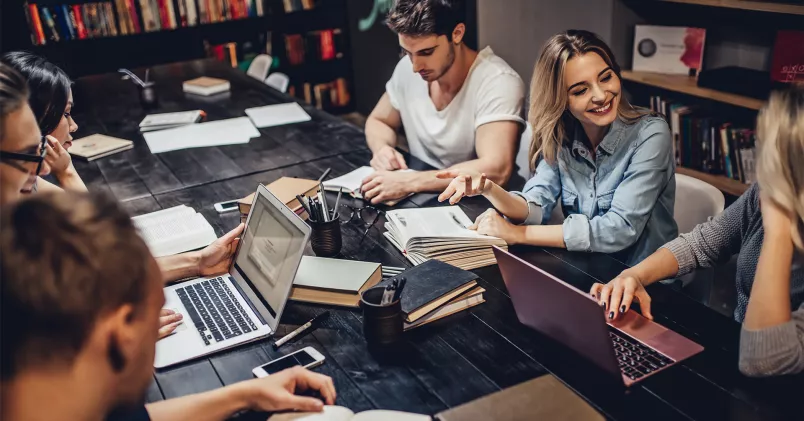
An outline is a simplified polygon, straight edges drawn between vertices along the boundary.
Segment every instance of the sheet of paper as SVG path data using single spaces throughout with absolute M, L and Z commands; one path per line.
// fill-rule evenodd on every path
M 280 104 L 246 109 L 245 112 L 251 119 L 256 127 L 262 128 L 303 122 L 312 120 L 311 118 L 298 103 L 292 102 L 293 103 Z
M 159 153 L 183 149 L 248 143 L 252 138 L 261 136 L 259 132 L 247 117 L 236 118 L 202 123 L 154 132 L 142 133 L 152 153 Z
M 324 190 L 336 191 L 340 188 L 353 193 L 358 192 L 361 186 L 362 180 L 373 173 L 375 171 L 370 167 L 364 166 L 344 175 L 323 182 Z

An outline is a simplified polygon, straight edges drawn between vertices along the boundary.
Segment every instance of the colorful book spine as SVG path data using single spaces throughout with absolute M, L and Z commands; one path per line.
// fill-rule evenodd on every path
M 60 42 L 61 38 L 57 30 L 55 21 L 50 11 L 47 7 L 42 7 L 42 16 L 44 20 L 47 30 L 50 35 L 50 39 L 55 42 Z
M 166 10 L 168 19 L 169 27 L 172 29 L 176 29 L 179 23 L 176 17 L 175 6 L 174 8 L 173 0 L 164 0 L 165 2 Z
M 187 12 L 187 8 L 185 2 L 185 0 L 178 0 L 179 18 L 179 22 L 176 22 L 182 27 L 187 27 L 188 25 Z
M 188 26 L 196 26 L 198 23 L 198 9 L 195 0 L 187 0 L 186 6 L 187 10 L 187 20 Z
M 142 33 L 142 28 L 139 18 L 136 11 L 136 5 L 134 4 L 134 0 L 125 0 L 128 11 L 128 13 L 133 31 L 133 33 Z
M 36 32 L 37 44 L 40 45 L 45 45 L 46 41 L 43 28 L 42 23 L 37 5 L 35 3 L 28 5 L 31 17 L 31 21 L 34 28 Z
M 336 56 L 333 31 L 331 30 L 326 30 L 320 31 L 320 42 L 321 60 L 330 60 L 335 59 Z

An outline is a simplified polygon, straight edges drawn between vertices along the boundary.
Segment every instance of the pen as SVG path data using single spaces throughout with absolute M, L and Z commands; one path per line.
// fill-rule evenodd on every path
M 331 170 L 331 168 L 327 168 L 317 181 L 320 183 L 330 174 Z
M 397 286 L 395 294 L 394 294 L 392 302 L 394 302 L 400 299 L 401 297 L 402 292 L 406 284 L 406 279 L 407 278 L 403 277 L 399 279 L 399 281 L 398 286 Z
M 392 284 L 387 285 L 384 292 L 382 296 L 380 305 L 383 306 L 389 305 L 393 302 L 396 280 L 393 280 Z
M 329 211 L 328 206 L 326 200 L 326 194 L 325 192 L 322 188 L 319 193 L 319 196 L 321 203 L 323 214 L 324 222 L 329 222 Z
M 332 218 L 330 219 L 334 219 L 338 208 L 339 202 L 340 201 L 343 189 L 341 188 L 340 187 L 338 193 L 334 208 L 332 211 Z
M 325 311 L 312 319 L 289 334 L 276 341 L 273 345 L 273 347 L 275 350 L 312 326 L 313 324 L 318 322 L 329 315 L 329 311 Z
M 311 214 L 310 210 L 306 204 L 303 197 L 300 195 L 296 195 L 296 199 L 298 200 L 300 204 L 308 215 L 308 218 Z

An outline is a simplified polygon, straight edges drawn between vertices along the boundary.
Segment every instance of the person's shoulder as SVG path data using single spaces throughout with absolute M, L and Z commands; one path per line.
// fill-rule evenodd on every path
M 392 79 L 402 81 L 410 79 L 410 76 L 413 75 L 413 70 L 412 63 L 410 59 L 407 55 L 403 55 L 398 62 L 395 67 L 392 75 Z
M 485 81 L 495 81 L 500 80 L 501 82 L 512 81 L 522 84 L 522 80 L 518 73 L 503 59 L 495 54 L 489 46 L 478 52 L 477 61 L 473 73 L 479 76 Z
M 635 139 L 635 146 L 639 146 L 651 139 L 655 141 L 662 141 L 666 138 L 668 142 L 671 137 L 671 132 L 668 124 L 663 118 L 657 115 L 653 114 L 646 110 L 637 109 L 637 111 L 646 113 L 633 120 L 629 121 L 620 120 L 625 125 L 625 129 L 629 131 Z

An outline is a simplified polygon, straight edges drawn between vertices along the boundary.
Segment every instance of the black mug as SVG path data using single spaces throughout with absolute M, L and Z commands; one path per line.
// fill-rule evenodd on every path
M 335 218 L 326 222 L 318 222 L 308 219 L 308 223 L 311 228 L 311 245 L 315 254 L 320 257 L 332 257 L 336 256 L 340 253 L 342 246 L 342 240 L 341 227 L 339 221 L 339 216 L 336 212 Z
M 401 300 L 399 299 L 385 306 L 380 305 L 383 295 L 385 291 L 385 287 L 374 287 L 364 291 L 361 295 L 360 305 L 363 311 L 363 329 L 366 340 L 369 345 L 381 345 L 383 346 L 393 344 L 401 338 L 404 328 L 404 318 L 401 305 Z
M 145 82 L 145 86 L 139 86 L 140 101 L 144 109 L 155 109 L 158 105 L 158 97 L 156 91 L 154 82 Z

